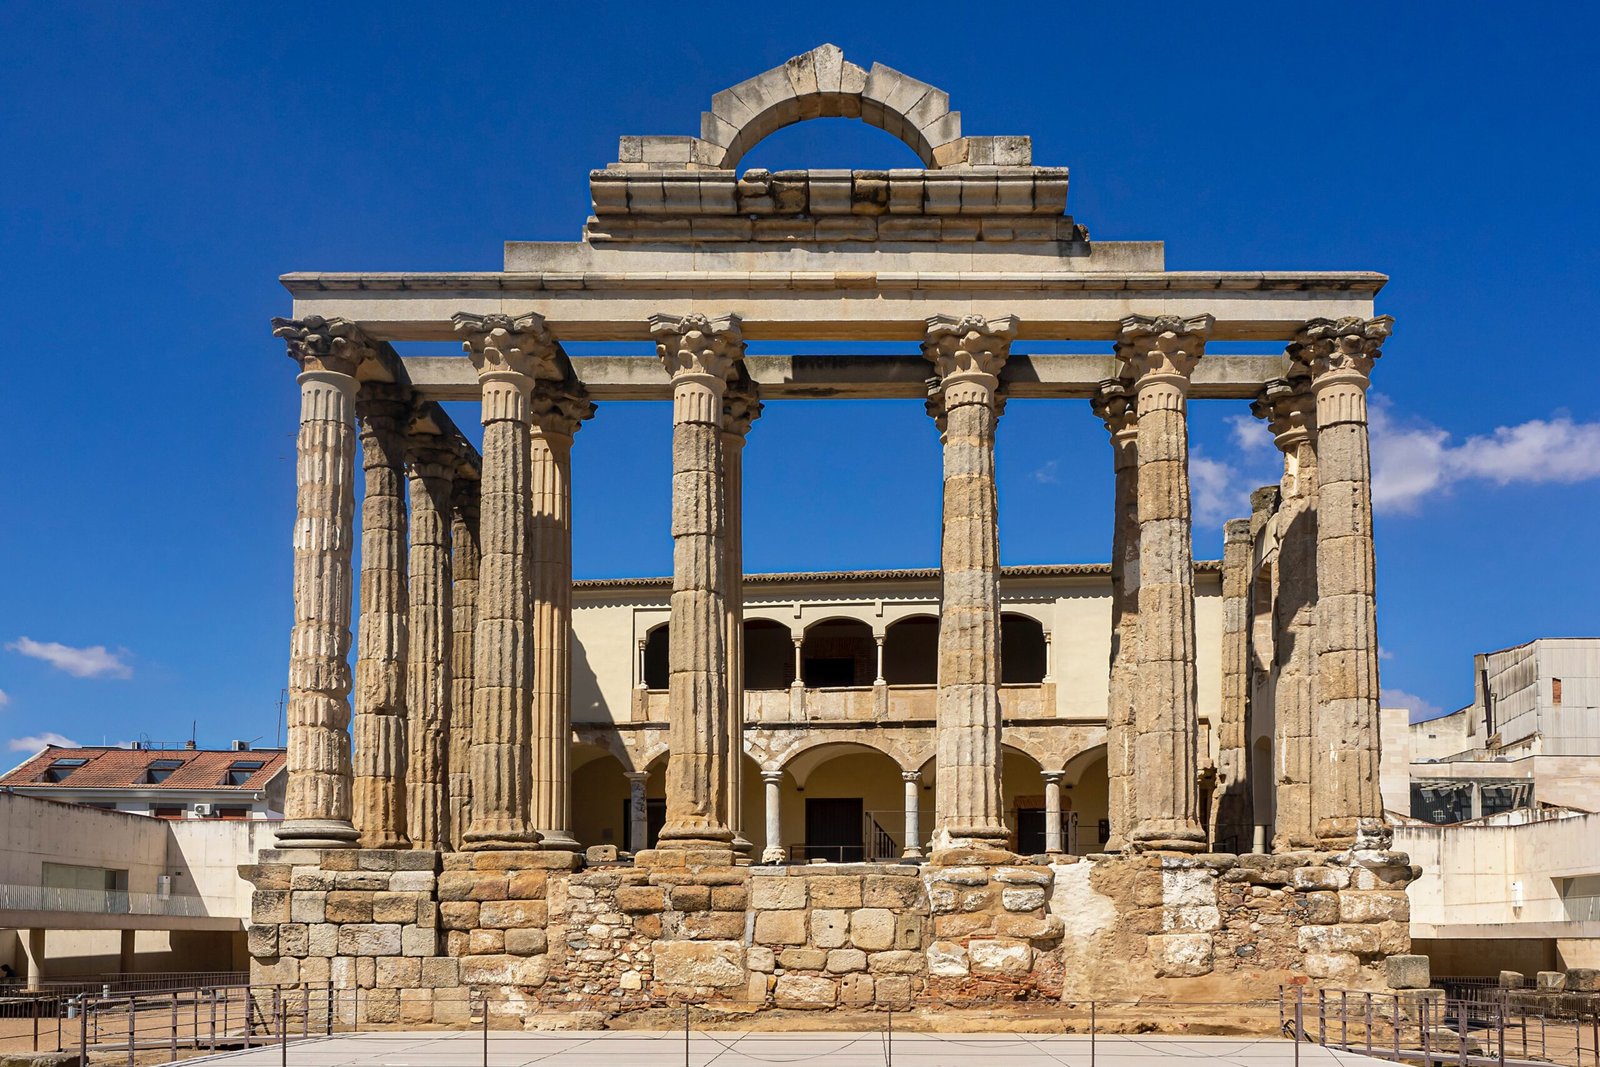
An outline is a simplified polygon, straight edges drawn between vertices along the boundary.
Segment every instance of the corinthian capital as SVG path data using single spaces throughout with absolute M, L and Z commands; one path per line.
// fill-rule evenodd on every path
M 1134 315 L 1122 319 L 1120 336 L 1115 347 L 1115 355 L 1126 364 L 1127 371 L 1139 386 L 1151 381 L 1164 380 L 1175 383 L 1180 379 L 1185 383 L 1202 356 L 1214 322 L 1213 316 L 1205 314 L 1188 318 L 1172 315 L 1152 316 Z
M 1315 427 L 1315 402 L 1310 387 L 1310 379 L 1302 375 L 1297 377 L 1268 381 L 1251 405 L 1252 414 L 1266 421 L 1278 448 L 1285 453 L 1290 453 L 1309 438 Z
M 531 424 L 542 433 L 572 437 L 584 422 L 594 415 L 595 405 L 577 383 L 540 382 L 533 388 L 530 400 Z
M 458 312 L 452 319 L 456 333 L 463 337 L 463 350 L 472 359 L 481 379 L 494 375 L 520 375 L 532 379 L 560 378 L 556 365 L 557 344 L 538 313 L 530 313 L 515 317 L 503 314 L 478 315 Z
M 300 365 L 303 371 L 323 370 L 352 375 L 357 365 L 373 354 L 375 346 L 353 322 L 343 318 L 327 319 L 313 314 L 302 319 L 272 318 L 273 335 L 286 341 L 289 355 Z
M 1393 318 L 1388 315 L 1369 319 L 1350 317 L 1333 320 L 1322 318 L 1308 321 L 1287 349 L 1290 358 L 1310 369 L 1314 378 L 1342 372 L 1352 372 L 1366 378 L 1381 353 L 1382 343 L 1392 334 Z
M 711 318 L 698 312 L 680 316 L 657 314 L 650 317 L 650 330 L 665 368 L 674 380 L 688 376 L 712 378 L 726 383 L 736 363 L 743 358 L 745 348 L 738 316 L 731 314 Z
M 933 365 L 936 375 L 945 384 L 961 380 L 984 380 L 991 390 L 998 384 L 998 375 L 1009 354 L 1009 347 L 1017 332 L 1018 320 L 1014 315 L 989 320 L 976 314 L 963 316 L 936 315 L 928 318 L 922 352 Z
M 733 379 L 729 384 L 723 398 L 722 417 L 722 432 L 742 437 L 746 436 L 753 422 L 759 418 L 764 406 L 759 399 L 759 389 L 746 372 Z
M 1137 407 L 1135 393 L 1131 382 L 1126 379 L 1112 378 L 1099 381 L 1091 400 L 1091 409 L 1103 421 L 1114 442 L 1119 444 L 1133 440 L 1137 430 Z

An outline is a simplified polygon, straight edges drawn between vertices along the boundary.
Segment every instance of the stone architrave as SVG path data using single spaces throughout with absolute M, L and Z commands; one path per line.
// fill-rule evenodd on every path
M 1217 754 L 1215 790 L 1211 805 L 1210 847 L 1217 852 L 1241 853 L 1250 851 L 1253 834 L 1253 809 L 1247 768 L 1251 678 L 1250 613 L 1253 550 L 1252 519 L 1240 518 L 1225 522 L 1222 570 L 1221 700 L 1217 728 Z
M 1317 496 L 1317 614 L 1316 715 L 1312 725 L 1313 780 L 1312 803 L 1319 845 L 1325 849 L 1382 843 L 1388 839 L 1379 787 L 1379 674 L 1376 620 L 1370 453 L 1366 396 L 1370 372 L 1394 323 L 1391 317 L 1311 320 L 1288 349 L 1292 359 L 1310 369 L 1316 410 Z
M 1196 773 L 1198 722 L 1193 569 L 1186 408 L 1189 376 L 1201 356 L 1213 322 L 1211 315 L 1192 316 L 1125 317 L 1116 350 L 1134 384 L 1137 406 L 1138 517 L 1140 566 L 1134 752 L 1139 778 L 1130 845 L 1147 850 L 1201 851 L 1205 846 L 1205 834 L 1199 823 Z
M 747 374 L 734 375 L 724 394 L 722 432 L 726 516 L 725 521 L 724 584 L 727 613 L 727 673 L 730 758 L 727 808 L 735 851 L 747 855 L 753 851 L 753 844 L 744 833 L 742 804 L 744 749 L 743 743 L 745 694 L 744 675 L 742 517 L 742 456 L 746 437 L 753 422 L 759 417 L 762 409 L 757 387 Z
M 726 849 L 731 845 L 728 778 L 733 754 L 729 732 L 727 660 L 726 513 L 722 407 L 728 382 L 745 350 L 737 316 L 652 316 L 649 327 L 673 386 L 673 504 L 674 571 L 669 636 L 669 746 L 666 822 L 658 837 L 663 846 Z
M 483 448 L 480 498 L 478 611 L 474 639 L 474 703 L 471 771 L 473 779 L 472 822 L 461 838 L 464 850 L 516 850 L 536 847 L 539 836 L 531 821 L 533 651 L 531 586 L 528 565 L 531 518 L 530 395 L 536 378 L 554 378 L 555 344 L 538 314 L 481 316 L 459 313 L 452 320 L 478 373 L 482 395 Z
M 1101 380 L 1091 402 L 1094 413 L 1106 423 L 1113 451 L 1114 485 L 1114 517 L 1111 555 L 1112 623 L 1107 720 L 1108 819 L 1110 831 L 1105 851 L 1121 851 L 1126 845 L 1134 814 L 1136 788 L 1134 707 L 1139 589 L 1139 560 L 1137 408 L 1133 384 L 1125 379 Z
M 1270 381 L 1252 407 L 1253 414 L 1265 420 L 1285 458 L 1276 520 L 1278 548 L 1272 618 L 1272 647 L 1276 675 L 1273 686 L 1274 758 L 1273 851 L 1279 853 L 1316 848 L 1317 840 L 1312 805 L 1312 728 L 1316 698 L 1315 693 L 1317 585 L 1317 540 L 1315 408 L 1308 376 Z
M 930 316 L 922 351 L 936 371 L 927 408 L 939 427 L 943 448 L 943 531 L 941 547 L 942 598 L 938 649 L 936 817 L 933 846 L 935 851 L 973 847 L 1004 849 L 1010 836 L 1002 818 L 1001 791 L 1000 633 L 999 558 L 994 452 L 995 428 L 1002 409 L 998 377 L 1017 331 L 1016 317 L 991 318 Z
M 414 848 L 442 851 L 449 848 L 449 745 L 453 711 L 453 618 L 451 560 L 452 498 L 458 451 L 452 442 L 436 434 L 413 433 L 407 464 L 411 507 L 409 571 L 409 629 L 407 689 L 407 833 Z
M 532 500 L 530 580 L 532 590 L 534 663 L 533 668 L 532 819 L 543 849 L 575 851 L 580 847 L 572 832 L 569 776 L 571 649 L 572 532 L 571 501 L 571 452 L 574 436 L 584 420 L 592 417 L 595 408 L 576 383 L 538 381 L 532 390 L 530 443 Z
M 353 813 L 362 848 L 393 849 L 408 848 L 406 802 L 407 710 L 406 697 L 409 611 L 405 466 L 407 444 L 405 430 L 412 402 L 409 388 L 400 384 L 369 381 L 362 384 L 356 397 L 365 480 L 361 527 L 360 617 L 358 626 L 353 737 Z
M 352 822 L 352 767 L 349 729 L 351 680 L 349 666 L 356 436 L 354 414 L 356 366 L 372 356 L 372 346 L 356 326 L 347 320 L 312 316 L 301 320 L 273 319 L 273 333 L 286 341 L 290 357 L 300 366 L 301 407 L 297 445 L 297 510 L 294 533 L 294 610 L 288 690 L 285 818 L 275 832 L 282 848 L 351 848 L 359 837 Z
M 460 850 L 464 833 L 470 824 L 473 791 L 471 765 L 475 691 L 474 664 L 474 642 L 477 613 L 479 561 L 479 470 L 475 461 L 469 463 L 464 442 L 458 454 L 451 506 L 451 548 L 452 608 L 451 641 L 452 689 L 448 747 L 449 849 Z

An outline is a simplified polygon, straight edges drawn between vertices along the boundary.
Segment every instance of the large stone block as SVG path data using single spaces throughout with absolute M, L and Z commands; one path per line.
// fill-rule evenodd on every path
M 1429 957 L 1421 955 L 1393 955 L 1386 958 L 1385 965 L 1387 984 L 1392 989 L 1417 989 L 1428 988 L 1431 983 L 1430 962 Z
M 420 981 L 420 959 L 401 956 L 380 958 L 376 962 L 376 979 L 378 987 L 399 988 L 418 986 Z
M 1025 977 L 1032 968 L 1033 951 L 1026 941 L 1004 939 L 974 939 L 967 944 L 971 971 L 974 976 L 1002 977 L 1015 980 Z
M 324 921 L 338 923 L 369 923 L 373 921 L 373 911 L 374 893 L 337 890 L 326 894 L 324 913 Z
M 437 876 L 431 871 L 418 871 L 402 870 L 391 874 L 388 887 L 392 892 L 433 893 Z
M 537 986 L 544 984 L 548 973 L 547 956 L 520 957 L 503 955 L 465 956 L 460 961 L 461 983 L 467 985 L 504 985 Z
M 838 987 L 834 980 L 822 977 L 799 975 L 783 975 L 778 977 L 774 989 L 774 1004 L 779 1008 L 793 1010 L 820 1010 L 832 1008 L 837 1000 Z
M 371 902 L 371 910 L 372 922 L 398 922 L 404 924 L 415 923 L 417 919 L 418 905 L 416 894 L 406 892 L 391 892 L 374 893 Z
M 405 956 L 414 957 L 437 956 L 439 947 L 439 933 L 436 928 L 413 925 L 402 926 L 402 951 Z
M 799 911 L 772 911 L 758 913 L 755 924 L 754 937 L 756 942 L 766 944 L 777 944 L 800 945 L 807 942 L 806 913 Z
M 278 956 L 279 926 L 275 924 L 251 924 L 247 931 L 247 948 L 250 955 L 258 959 L 269 958 Z
M 286 923 L 279 926 L 279 950 L 281 955 L 303 957 L 309 955 L 309 927 L 303 923 Z
M 800 909 L 807 905 L 807 879 L 801 877 L 773 876 L 752 877 L 750 888 L 750 908 L 759 912 Z
M 547 898 L 549 873 L 543 870 L 526 870 L 513 872 L 508 876 L 506 884 L 506 896 L 510 899 L 542 900 Z
M 871 976 L 858 973 L 850 973 L 841 978 L 839 984 L 839 993 L 840 1003 L 848 1007 L 862 1007 L 872 1004 L 875 998 L 875 982 Z
M 863 880 L 860 876 L 824 876 L 807 878 L 811 906 L 817 908 L 857 908 L 862 906 Z
M 829 973 L 840 974 L 863 971 L 867 969 L 867 954 L 859 949 L 835 949 L 828 952 L 825 968 Z
M 544 927 L 547 923 L 547 906 L 545 901 L 521 900 L 503 900 L 499 901 L 485 901 L 480 905 L 479 919 L 480 925 L 487 928 Z
M 451 901 L 439 905 L 440 923 L 444 929 L 454 931 L 466 931 L 477 927 L 480 907 L 480 903 L 469 901 Z
M 1360 969 L 1360 959 L 1351 953 L 1337 952 L 1309 952 L 1302 957 L 1302 965 L 1307 977 L 1324 980 L 1348 981 L 1356 977 Z
M 365 924 L 354 923 L 341 925 L 338 937 L 338 946 L 341 955 L 378 957 L 401 955 L 403 950 L 401 927 L 397 924 Z
M 1346 890 L 1338 894 L 1341 921 L 1348 923 L 1377 922 L 1385 921 L 1408 922 L 1410 917 L 1409 898 L 1405 892 L 1381 891 L 1358 891 Z
M 1197 977 L 1211 973 L 1214 965 L 1214 948 L 1212 936 L 1207 933 L 1174 933 L 1153 935 L 1147 938 L 1149 954 L 1158 977 Z
M 628 913 L 640 913 L 660 911 L 666 907 L 665 892 L 660 886 L 624 886 L 617 889 L 615 899 L 619 910 Z
M 1536 975 L 1536 989 L 1541 992 L 1566 992 L 1567 980 L 1567 973 L 1560 971 L 1539 971 Z
M 873 973 L 883 975 L 888 974 L 905 975 L 920 974 L 926 969 L 925 958 L 921 951 L 897 950 L 873 953 L 869 955 L 868 969 Z
M 884 1007 L 899 1011 L 909 1010 L 912 1003 L 913 990 L 912 979 L 904 975 L 886 975 L 874 977 L 876 1001 Z
M 777 954 L 777 964 L 785 969 L 796 970 L 819 970 L 824 967 L 827 953 L 821 949 L 805 947 L 788 947 Z
M 286 890 L 256 890 L 252 895 L 251 922 L 258 925 L 274 925 L 292 920 L 290 906 L 290 893 Z
M 743 939 L 746 926 L 746 914 L 742 911 L 699 911 L 683 914 L 679 921 L 679 931 L 683 936 L 701 940 L 722 940 Z
M 1298 933 L 1298 945 L 1303 953 L 1352 953 L 1360 955 L 1376 955 L 1380 950 L 1379 931 L 1368 926 L 1344 924 L 1326 926 L 1302 926 Z
M 863 884 L 863 905 L 869 907 L 880 907 L 898 911 L 916 907 L 921 890 L 920 881 L 914 877 L 871 875 L 865 878 Z
M 546 931 L 539 929 L 509 929 L 504 932 L 504 951 L 509 954 L 523 956 L 538 955 L 547 951 L 548 941 Z
M 1001 895 L 1003 907 L 1010 911 L 1018 912 L 1035 910 L 1045 906 L 1047 898 L 1045 887 L 1040 886 L 1023 886 L 1003 889 Z
M 862 908 L 852 913 L 850 921 L 850 941 L 857 948 L 870 951 L 890 950 L 895 947 L 896 920 L 895 913 L 882 908 Z
M 746 974 L 743 943 L 733 941 L 667 941 L 655 945 L 655 978 L 661 983 L 674 986 L 703 986 L 715 988 L 732 988 L 744 985 Z
M 943 977 L 966 977 L 970 972 L 970 961 L 966 947 L 958 942 L 937 940 L 931 943 L 926 954 L 928 974 Z M 875 964 L 878 957 L 874 957 Z
M 460 984 L 460 965 L 458 960 L 444 957 L 425 958 L 420 961 L 419 985 L 426 988 L 441 989 L 453 988 Z
M 818 909 L 810 913 L 811 943 L 820 948 L 833 949 L 845 946 L 849 937 L 849 912 L 842 909 Z

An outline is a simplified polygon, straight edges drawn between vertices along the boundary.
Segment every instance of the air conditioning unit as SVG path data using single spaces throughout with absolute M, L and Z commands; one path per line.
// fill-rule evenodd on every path
M 171 876 L 164 874 L 157 876 L 157 890 L 156 894 L 159 899 L 169 899 L 171 895 Z
M 230 742 L 230 749 L 235 752 L 250 751 L 251 742 L 247 740 L 239 740 L 237 739 Z
M 212 817 L 214 814 L 214 805 L 210 803 L 203 802 L 194 804 L 193 809 L 196 816 L 201 817 Z

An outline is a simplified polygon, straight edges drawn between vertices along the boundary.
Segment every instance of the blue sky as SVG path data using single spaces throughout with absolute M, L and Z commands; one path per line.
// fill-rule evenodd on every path
M 586 172 L 614 158 L 619 134 L 693 133 L 712 93 L 828 40 L 861 65 L 880 61 L 948 90 L 968 133 L 1032 134 L 1036 162 L 1073 168 L 1069 210 L 1100 239 L 1165 239 L 1170 269 L 1377 269 L 1393 276 L 1378 303 L 1398 324 L 1374 377 L 1382 666 L 1390 698 L 1448 710 L 1471 700 L 1471 654 L 1545 635 L 1597 635 L 1600 433 L 1595 356 L 1600 242 L 1592 191 L 1600 155 L 1592 47 L 1600 22 L 1590 5 L 1001 5 L 881 9 L 809 3 L 802 18 L 760 19 L 749 5 L 330 5 L 26 4 L 0 3 L 0 37 L 14 44 L 0 68 L 0 358 L 9 447 L 0 538 L 0 742 L 20 749 L 49 734 L 87 742 L 139 739 L 273 739 L 286 672 L 296 396 L 293 367 L 267 325 L 290 304 L 275 278 L 286 270 L 497 270 L 504 239 L 576 239 L 588 210 Z M 746 560 L 750 570 L 931 565 L 938 552 L 938 443 L 919 404 L 771 404 L 747 445 Z M 1103 560 L 1110 534 L 1110 449 L 1085 403 L 1013 401 L 1000 429 L 1002 556 L 1007 563 Z M 668 572 L 668 414 L 663 405 L 604 405 L 575 447 L 576 570 L 581 577 Z M 1240 403 L 1193 408 L 1198 554 L 1218 555 L 1221 519 L 1239 511 L 1250 487 L 1275 480 L 1274 455 Z M 878 130 L 840 119 L 781 130 L 745 160 L 764 166 L 914 166 L 909 150 Z

